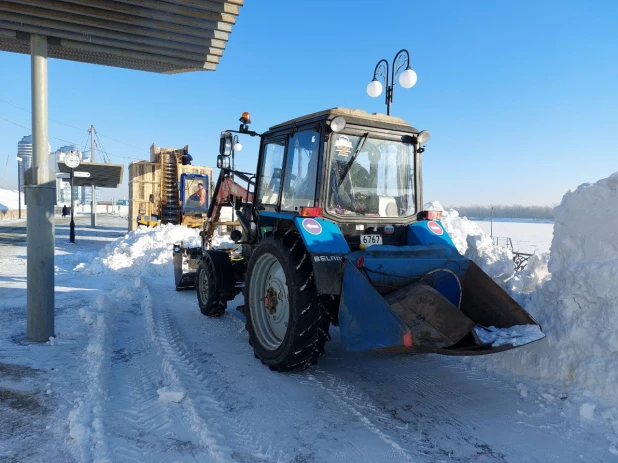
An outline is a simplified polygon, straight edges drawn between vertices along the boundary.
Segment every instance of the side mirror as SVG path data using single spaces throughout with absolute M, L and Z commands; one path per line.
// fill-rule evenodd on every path
M 227 156 L 231 155 L 233 147 L 233 141 L 232 134 L 229 132 L 223 131 L 225 132 L 221 132 L 220 141 L 220 155 Z
M 228 156 L 219 154 L 217 157 L 217 168 L 222 169 L 229 169 L 230 167 L 230 160 Z

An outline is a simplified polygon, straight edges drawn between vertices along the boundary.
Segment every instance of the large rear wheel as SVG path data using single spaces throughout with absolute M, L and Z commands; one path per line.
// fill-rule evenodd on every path
M 293 230 L 278 230 L 255 249 L 248 267 L 247 282 L 248 313 L 246 326 L 249 333 L 249 342 L 253 346 L 256 357 L 273 370 L 284 371 L 300 369 L 317 362 L 318 357 L 323 350 L 324 338 L 324 322 L 322 305 L 316 291 L 311 259 L 298 233 Z

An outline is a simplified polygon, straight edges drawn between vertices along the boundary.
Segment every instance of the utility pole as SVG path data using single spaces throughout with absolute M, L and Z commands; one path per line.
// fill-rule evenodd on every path
M 27 340 L 46 343 L 54 333 L 54 315 L 55 311 L 54 288 L 55 282 L 54 267 L 54 252 L 55 248 L 54 233 L 54 207 L 56 195 L 54 173 L 49 170 L 48 112 L 47 37 L 31 33 L 30 40 L 31 63 L 33 161 L 29 183 L 25 187 L 28 208 L 27 221 Z
M 96 200 L 96 189 L 94 183 L 91 188 L 92 188 L 91 216 L 91 227 L 96 229 L 96 209 L 97 205 Z M 91 162 L 94 163 L 95 161 L 95 151 L 96 143 L 94 137 L 95 133 L 95 129 L 93 125 L 91 125 L 89 130 L 91 138 Z
M 17 158 L 18 164 L 18 218 L 20 219 L 22 218 L 21 209 L 21 192 L 22 188 L 21 181 L 21 166 L 22 158 L 18 156 Z
M 490 236 L 492 239 L 493 241 L 493 213 L 494 209 L 495 208 L 491 207 L 491 219 L 490 232 Z

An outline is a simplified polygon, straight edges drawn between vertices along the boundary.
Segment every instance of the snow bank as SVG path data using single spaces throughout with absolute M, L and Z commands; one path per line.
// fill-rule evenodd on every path
M 494 356 L 491 359 L 516 372 L 561 382 L 585 396 L 594 395 L 614 404 L 618 403 L 618 292 L 618 172 L 593 184 L 585 184 L 566 194 L 555 211 L 556 219 L 550 256 L 547 265 L 551 278 L 543 277 L 544 283 L 539 289 L 521 300 L 527 310 L 542 326 L 546 339 L 522 348 Z M 521 290 L 529 289 L 527 279 L 535 280 L 534 274 L 544 274 L 545 257 L 541 255 L 513 288 Z M 584 407 L 582 417 L 591 415 L 590 407 Z
M 185 246 L 198 246 L 202 244 L 199 235 L 199 230 L 176 225 L 168 224 L 153 228 L 141 227 L 129 233 L 123 238 L 109 244 L 93 259 L 89 259 L 76 266 L 75 271 L 80 271 L 86 274 L 101 274 L 118 273 L 137 276 L 142 275 L 151 275 L 172 276 L 172 245 L 183 242 Z
M 513 256 L 511 251 L 504 247 L 493 246 L 491 237 L 484 233 L 478 225 L 464 217 L 460 217 L 456 210 L 445 211 L 439 202 L 435 201 L 425 205 L 425 210 L 443 211 L 441 221 L 460 253 L 477 264 L 481 269 L 499 283 L 504 283 L 514 276 Z
M 442 211 L 442 223 L 449 234 L 459 252 L 463 255 L 476 263 L 480 268 L 508 291 L 514 298 L 519 299 L 517 295 L 521 293 L 530 293 L 542 285 L 550 276 L 548 269 L 549 254 L 533 255 L 529 260 L 524 270 L 514 273 L 513 255 L 510 250 L 502 246 L 494 246 L 491 237 L 484 232 L 476 223 L 464 217 L 460 217 L 458 211 L 451 209 L 446 212 L 439 202 L 435 201 L 424 205 L 424 210 Z
M 507 288 L 512 295 L 515 296 L 519 293 L 530 293 L 534 291 L 550 278 L 550 274 L 548 269 L 549 253 L 545 253 L 541 254 L 536 254 L 530 257 L 525 268 L 519 272 L 516 273 L 512 279 L 508 281 Z
M 0 188 L 0 211 L 13 210 L 19 210 L 19 198 L 17 190 L 8 190 Z M 24 201 L 24 197 L 23 192 L 21 196 L 21 201 L 22 209 L 25 209 Z

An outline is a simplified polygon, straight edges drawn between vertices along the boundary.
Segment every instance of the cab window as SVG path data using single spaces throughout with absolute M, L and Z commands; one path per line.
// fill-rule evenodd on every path
M 314 207 L 315 199 L 320 143 L 320 133 L 314 129 L 297 132 L 289 139 L 284 177 L 284 183 L 282 193 L 281 209 L 288 211 L 298 211 L 302 207 Z
M 277 205 L 281 187 L 282 173 L 282 168 L 285 149 L 285 144 L 284 140 L 275 140 L 265 143 L 261 169 L 262 179 L 258 189 L 258 203 L 273 205 Z

